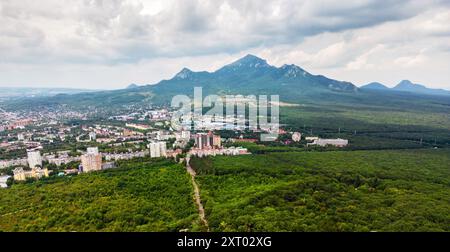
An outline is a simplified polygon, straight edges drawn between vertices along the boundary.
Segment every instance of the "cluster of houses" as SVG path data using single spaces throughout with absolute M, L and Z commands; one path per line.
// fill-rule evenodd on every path
M 26 133 L 18 133 L 17 139 L 23 143 L 31 143 L 27 147 L 32 148 L 27 153 L 27 158 L 0 161 L 0 168 L 15 167 L 12 178 L 17 181 L 23 181 L 31 178 L 38 179 L 49 176 L 50 171 L 42 165 L 44 161 L 59 166 L 73 162 L 80 162 L 78 169 L 71 169 L 57 175 L 63 175 L 96 171 L 115 168 L 115 161 L 133 159 L 133 158 L 150 156 L 152 158 L 170 157 L 174 158 L 180 155 L 190 141 L 194 141 L 194 146 L 189 151 L 188 155 L 200 157 L 222 155 L 243 155 L 250 154 L 246 148 L 238 147 L 223 148 L 221 137 L 211 132 L 191 134 L 190 130 L 175 131 L 157 130 L 151 131 L 152 127 L 144 124 L 127 123 L 125 127 L 105 126 L 81 127 L 88 134 L 86 138 L 77 138 L 77 141 L 82 141 L 102 143 L 107 143 L 111 146 L 121 145 L 125 143 L 135 143 L 141 146 L 138 150 L 130 150 L 126 153 L 100 153 L 97 147 L 87 148 L 86 152 L 79 156 L 70 156 L 68 151 L 55 154 L 48 154 L 42 157 L 39 151 L 40 143 L 33 144 Z M 348 145 L 348 139 L 324 139 L 317 137 L 308 137 L 302 138 L 301 132 L 292 132 L 292 142 L 299 142 L 304 138 L 308 146 L 318 146 L 323 147 L 327 146 L 344 147 Z M 161 111 L 150 115 L 155 118 L 166 118 L 168 111 Z M 10 176 L 0 176 L 0 187 L 7 187 L 7 182 Z M 70 132 L 71 128 L 58 128 L 60 137 Z M 257 139 L 245 139 L 241 137 L 233 140 L 237 142 L 257 142 Z M 27 125 L 30 121 L 18 121 L 15 126 Z M 146 148 L 141 143 L 150 141 Z M 23 169 L 27 164 L 29 169 Z M 206 123 L 207 128 L 212 125 Z M 169 140 L 173 145 L 168 145 Z

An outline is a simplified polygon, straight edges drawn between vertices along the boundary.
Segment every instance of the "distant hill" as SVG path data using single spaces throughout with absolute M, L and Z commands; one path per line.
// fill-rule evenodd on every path
M 403 80 L 393 88 L 389 88 L 382 84 L 377 82 L 373 82 L 368 84 L 361 87 L 361 89 L 372 90 L 398 91 L 407 92 L 416 94 L 435 95 L 450 95 L 450 91 L 442 89 L 432 89 L 420 84 L 415 84 L 408 80 Z
M 450 95 L 450 91 L 442 89 L 432 89 L 420 84 L 415 84 L 408 80 L 403 80 L 393 88 L 393 90 L 404 91 L 408 92 L 425 94 L 436 95 Z
M 389 89 L 388 87 L 378 82 L 373 82 L 371 83 L 370 83 L 366 85 L 359 87 L 362 89 L 366 89 L 381 90 L 385 90 Z
M 294 101 L 309 99 L 326 94 L 350 94 L 358 92 L 358 88 L 349 82 L 334 80 L 321 75 L 314 75 L 295 65 L 284 65 L 280 67 L 269 65 L 267 61 L 253 55 L 248 55 L 213 72 L 195 72 L 185 67 L 171 79 L 161 81 L 153 85 L 138 86 L 133 84 L 126 89 L 91 93 L 87 94 L 63 95 L 56 96 L 49 99 L 41 100 L 41 103 L 46 105 L 57 104 L 100 106 L 126 105 L 140 102 L 157 104 L 170 103 L 173 96 L 180 94 L 193 95 L 194 87 L 203 87 L 203 95 L 214 94 L 239 94 L 246 95 L 253 94 L 280 95 L 280 99 Z M 39 104 L 39 100 L 33 100 L 34 104 Z
M 141 85 L 131 84 L 128 88 L 118 90 L 83 93 L 64 93 L 43 98 L 37 96 L 32 98 L 28 97 L 17 99 L 10 99 L 7 104 L 10 109 L 29 108 L 35 108 L 41 106 L 68 105 L 74 108 L 81 107 L 101 107 L 111 109 L 134 104 L 149 105 L 169 104 L 173 96 L 183 94 L 193 97 L 194 87 L 203 87 L 203 96 L 211 94 L 223 95 L 230 94 L 255 95 L 279 95 L 282 101 L 297 103 L 326 103 L 330 105 L 337 104 L 346 104 L 350 106 L 359 105 L 377 104 L 385 106 L 387 102 L 394 103 L 410 104 L 412 95 L 417 99 L 424 95 L 438 95 L 442 96 L 450 93 L 449 91 L 432 89 L 407 81 L 403 81 L 394 88 L 388 88 L 380 83 L 371 83 L 360 88 L 349 82 L 336 80 L 320 75 L 311 74 L 297 65 L 287 64 L 277 67 L 271 65 L 265 60 L 253 55 L 246 56 L 220 68 L 213 72 L 201 71 L 197 72 L 184 68 L 170 79 L 161 81 L 151 85 Z
M 75 94 L 85 92 L 89 92 L 100 91 L 98 90 L 77 89 L 63 88 L 41 88 L 21 87 L 0 87 L 0 98 L 11 97 L 41 97 L 54 96 L 60 94 Z
M 139 88 L 139 85 L 133 83 L 128 86 L 127 87 L 126 89 L 132 89 Z

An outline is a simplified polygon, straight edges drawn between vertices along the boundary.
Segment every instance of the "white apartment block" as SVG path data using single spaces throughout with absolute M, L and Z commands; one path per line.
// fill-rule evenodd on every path
M 30 168 L 34 168 L 38 166 L 41 167 L 42 167 L 42 161 L 43 163 L 42 157 L 39 151 L 28 151 L 27 153 L 27 157 L 28 163 Z
M 166 157 L 167 153 L 166 146 L 166 142 L 154 142 L 149 144 L 150 154 L 151 158 Z

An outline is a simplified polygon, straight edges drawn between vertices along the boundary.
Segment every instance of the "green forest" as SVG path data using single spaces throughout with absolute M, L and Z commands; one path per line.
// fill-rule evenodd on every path
M 193 191 L 189 176 L 182 165 L 166 160 L 134 159 L 136 160 L 119 163 L 120 168 L 70 177 L 52 177 L 35 182 L 14 184 L 10 189 L 0 190 L 0 231 L 39 231 L 48 232 L 63 231 L 68 232 L 119 231 L 123 232 L 134 231 L 164 231 L 177 232 L 182 230 L 193 231 L 197 230 L 199 221 L 197 210 L 193 202 Z
M 191 165 L 198 173 L 197 180 L 200 186 L 207 218 L 212 231 L 240 231 L 247 232 L 270 231 L 440 231 L 450 231 L 450 150 L 424 149 L 420 150 L 405 150 L 305 152 L 275 152 L 257 155 L 229 157 L 221 156 L 192 160 Z
M 221 156 L 190 160 L 191 164 L 198 174 L 196 178 L 211 231 L 240 231 L 247 232 L 272 231 L 450 231 L 450 149 L 343 151 L 291 151 L 279 152 L 283 147 L 267 148 L 260 154 L 237 156 Z M 119 162 L 119 168 L 75 176 L 59 177 L 54 176 L 36 181 L 13 184 L 11 188 L 0 190 L 0 231 L 73 231 L 102 232 L 167 231 L 171 232 L 188 231 L 193 232 L 206 230 L 201 223 L 193 197 L 193 190 L 190 178 L 182 165 L 169 160 L 142 158 Z

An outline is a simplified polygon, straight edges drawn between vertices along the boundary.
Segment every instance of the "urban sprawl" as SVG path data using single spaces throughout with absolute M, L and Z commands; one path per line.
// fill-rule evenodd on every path
M 129 160 L 136 158 L 170 158 L 182 162 L 184 158 L 192 156 L 202 157 L 220 155 L 247 155 L 252 153 L 238 143 L 251 142 L 258 142 L 257 135 L 265 131 L 260 129 L 231 128 L 237 121 L 226 121 L 226 131 L 232 131 L 232 135 L 222 136 L 218 123 L 211 120 L 207 123 L 203 122 L 200 130 L 191 130 L 190 125 L 180 130 L 174 130 L 171 126 L 171 119 L 174 112 L 166 108 L 156 108 L 112 115 L 105 120 L 92 120 L 89 114 L 65 110 L 59 111 L 20 112 L 14 113 L 0 110 L 0 116 L 3 120 L 0 125 L 0 188 L 7 188 L 11 183 L 31 181 L 51 176 L 68 176 L 116 168 L 118 161 Z M 302 136 L 302 132 L 288 132 L 279 128 L 279 136 L 289 136 L 288 140 L 273 139 L 285 144 L 296 143 L 302 141 L 306 142 L 305 146 L 327 146 L 344 147 L 348 145 L 348 140 L 342 139 L 322 139 L 316 136 Z

